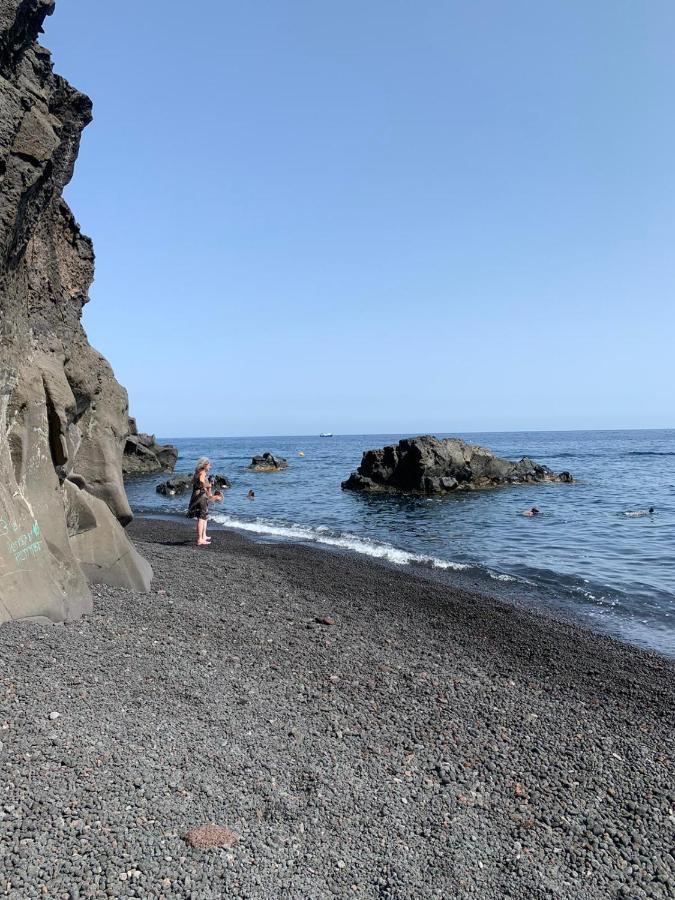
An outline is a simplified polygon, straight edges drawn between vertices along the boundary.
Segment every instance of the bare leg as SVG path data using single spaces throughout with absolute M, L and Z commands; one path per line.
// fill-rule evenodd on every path
M 208 545 L 212 539 L 207 538 L 206 534 L 207 520 L 199 518 L 198 521 L 198 539 L 197 541 L 198 545 Z

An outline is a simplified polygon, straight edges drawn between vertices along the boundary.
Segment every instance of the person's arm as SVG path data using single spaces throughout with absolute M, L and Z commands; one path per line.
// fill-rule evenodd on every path
M 207 480 L 204 469 L 199 474 L 200 481 L 204 490 L 208 499 L 212 497 L 211 483 Z

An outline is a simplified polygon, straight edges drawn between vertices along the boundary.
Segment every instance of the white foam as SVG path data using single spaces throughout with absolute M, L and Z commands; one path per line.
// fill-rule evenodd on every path
M 211 516 L 212 521 L 226 527 L 253 533 L 292 540 L 315 543 L 355 552 L 401 565 L 413 564 L 430 566 L 441 569 L 463 570 L 471 567 L 467 564 L 463 564 L 402 550 L 388 544 L 346 533 L 333 535 L 325 525 L 314 528 L 298 524 L 284 525 L 259 518 L 253 521 L 238 519 L 224 514 L 216 513 Z

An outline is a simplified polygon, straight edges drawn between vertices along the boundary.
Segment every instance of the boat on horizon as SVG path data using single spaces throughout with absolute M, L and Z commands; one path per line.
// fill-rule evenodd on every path
M 333 437 L 333 433 L 329 432 L 323 432 L 318 436 L 323 437 Z

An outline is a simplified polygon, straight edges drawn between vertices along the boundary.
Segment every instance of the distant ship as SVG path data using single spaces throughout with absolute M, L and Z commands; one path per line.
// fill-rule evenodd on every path
M 318 436 L 323 437 L 333 437 L 333 433 L 327 432 L 323 432 Z

